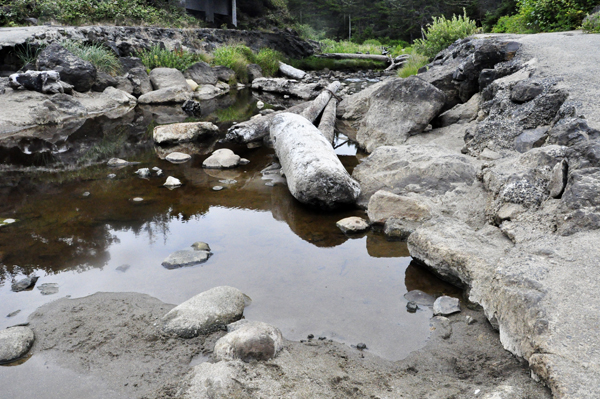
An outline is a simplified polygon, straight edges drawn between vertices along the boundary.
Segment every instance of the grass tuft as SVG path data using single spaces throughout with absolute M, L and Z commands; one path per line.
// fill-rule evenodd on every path
M 174 68 L 183 71 L 198 61 L 211 62 L 211 58 L 208 54 L 202 53 L 194 53 L 179 49 L 171 51 L 159 46 L 155 46 L 149 49 L 139 51 L 137 55 L 148 70 L 161 67 L 168 68 Z
M 410 57 L 401 69 L 399 69 L 397 75 L 402 78 L 405 78 L 413 75 L 417 75 L 419 69 L 424 66 L 428 64 L 428 57 L 420 54 L 413 50 Z
M 121 65 L 115 53 L 111 50 L 99 44 L 84 44 L 80 42 L 70 41 L 63 41 L 61 45 L 76 56 L 84 60 L 92 63 L 98 70 L 114 76 L 117 75 L 121 68 Z

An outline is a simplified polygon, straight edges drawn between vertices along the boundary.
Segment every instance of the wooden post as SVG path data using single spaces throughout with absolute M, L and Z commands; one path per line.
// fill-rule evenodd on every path
M 237 26 L 237 11 L 236 0 L 232 0 L 232 26 L 233 24 L 236 28 Z

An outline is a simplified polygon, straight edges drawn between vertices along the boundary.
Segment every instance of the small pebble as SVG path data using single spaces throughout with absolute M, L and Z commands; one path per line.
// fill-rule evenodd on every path
M 8 314 L 6 317 L 8 317 L 8 318 L 16 316 L 19 312 L 20 313 L 21 310 L 18 310 L 14 311 Z
M 143 201 L 143 198 L 141 197 L 134 197 L 132 200 L 135 202 L 139 202 Z
M 310 334 L 306 337 L 309 339 L 313 339 L 314 337 L 314 335 L 312 334 Z
M 246 165 L 250 163 L 250 161 L 249 160 L 244 158 L 240 158 L 239 163 L 241 165 Z
M 107 176 L 109 179 L 112 179 L 116 178 L 116 174 L 112 174 L 112 173 Z
M 415 302 L 412 301 L 409 301 L 406 306 L 408 312 L 413 313 L 417 312 L 418 306 Z
M 265 104 L 263 104 L 265 103 L 259 100 L 258 102 L 257 100 L 256 106 L 259 110 L 263 108 Z
M 91 193 L 86 191 L 87 192 L 85 192 L 81 195 L 84 197 L 88 197 L 92 194 Z
M 321 336 L 317 339 L 322 341 L 326 340 L 326 337 L 325 336 Z
M 223 190 L 224 187 L 220 186 L 216 186 L 212 187 L 212 190 L 215 191 L 219 191 Z
M 471 325 L 477 322 L 477 320 L 473 318 L 472 317 L 467 315 L 466 318 L 466 323 L 469 325 Z
M 356 346 L 357 349 L 359 350 L 363 350 L 367 349 L 367 348 L 366 344 L 362 343 L 358 343 Z

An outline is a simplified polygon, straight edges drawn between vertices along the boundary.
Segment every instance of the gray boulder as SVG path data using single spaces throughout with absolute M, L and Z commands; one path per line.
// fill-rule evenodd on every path
M 565 216 L 558 218 L 559 233 L 563 235 L 571 235 L 583 231 L 600 229 L 600 196 L 598 195 L 600 188 L 600 168 L 595 167 L 578 170 L 575 170 L 569 173 L 568 181 L 561 199 L 561 210 L 564 212 Z
M 202 85 L 206 84 L 211 85 L 216 85 L 218 80 L 217 76 L 215 72 L 211 66 L 205 62 L 200 61 L 200 62 L 194 64 L 184 71 L 184 76 L 186 79 L 190 79 L 197 83 L 198 85 Z
M 217 126 L 210 122 L 192 122 L 188 123 L 177 123 L 173 124 L 156 126 L 153 131 L 153 141 L 158 144 L 177 143 L 189 142 L 204 138 L 218 134 L 219 131 Z
M 179 152 L 172 152 L 167 155 L 166 155 L 164 159 L 170 162 L 175 164 L 179 164 L 187 162 L 187 161 L 191 160 L 192 156 L 190 154 Z
M 63 93 L 64 89 L 61 84 L 59 72 L 54 71 L 29 71 L 22 73 L 16 73 L 9 76 L 9 86 L 15 90 L 22 88 L 35 91 L 46 94 L 54 94 Z
M 518 152 L 523 153 L 530 150 L 541 146 L 545 143 L 548 136 L 549 127 L 540 127 L 535 129 L 529 129 L 525 130 L 519 135 L 514 139 L 514 147 Z
M 461 311 L 460 306 L 460 302 L 458 298 L 454 298 L 446 296 L 441 296 L 436 299 L 433 305 L 433 311 L 434 315 L 440 315 L 445 316 L 456 313 Z
M 186 82 L 187 89 L 179 86 L 169 87 L 157 90 L 152 91 L 148 93 L 141 95 L 138 99 L 139 104 L 153 104 L 176 103 L 183 103 L 186 101 L 191 99 L 192 93 L 189 89 Z
M 276 115 L 273 119 L 270 130 L 271 139 L 285 175 L 290 193 L 300 202 L 318 207 L 329 209 L 345 204 L 353 204 L 360 193 L 360 186 L 355 180 L 351 178 L 335 153 L 332 146 L 316 127 L 304 117 L 289 113 L 282 113 Z
M 183 338 L 189 338 L 194 337 L 200 334 L 206 334 L 217 330 L 241 318 L 246 305 L 247 297 L 239 290 L 235 288 L 226 286 L 220 286 L 201 293 L 184 302 L 171 310 L 162 319 L 162 327 L 164 332 L 170 334 L 175 334 Z
M 261 67 L 257 64 L 250 64 L 247 67 L 248 82 L 252 82 L 256 79 L 264 77 L 263 76 L 263 72 Z
M 444 93 L 430 84 L 415 76 L 404 79 L 398 78 L 389 80 L 373 92 L 369 100 L 369 107 L 360 123 L 357 138 L 358 143 L 370 153 L 379 146 L 403 144 L 409 136 L 422 133 L 426 126 L 437 116 L 444 106 L 445 100 Z
M 383 224 L 390 218 L 403 219 L 409 221 L 417 222 L 429 219 L 431 216 L 431 211 L 429 207 L 421 202 L 412 198 L 391 193 L 384 190 L 379 190 L 372 195 L 369 200 L 367 211 L 371 223 L 376 223 Z
M 150 92 L 154 89 L 150 81 L 150 78 L 145 68 L 136 67 L 129 70 L 126 76 L 131 83 L 133 89 L 132 94 L 137 97 Z
M 568 146 L 573 146 L 578 144 L 587 143 L 592 140 L 600 139 L 600 131 L 590 128 L 585 119 L 577 118 L 565 118 L 557 122 L 548 132 L 548 136 L 547 143 Z
M 219 361 L 224 360 L 229 361 L 238 359 L 245 362 L 256 361 L 265 361 L 273 358 L 280 352 L 283 347 L 283 338 L 280 330 L 268 324 L 262 322 L 250 321 L 234 327 L 229 333 L 217 341 L 214 348 L 214 353 L 215 359 Z
M 128 56 L 129 57 L 120 57 L 119 60 L 121 64 L 124 73 L 128 72 L 132 69 L 137 68 L 141 68 L 145 69 L 146 68 L 140 58 Z
M 218 79 L 219 80 L 228 83 L 232 81 L 236 76 L 235 71 L 227 67 L 223 66 L 215 66 L 213 69 L 215 75 Z
M 188 91 L 192 91 L 191 90 L 182 72 L 176 69 L 172 68 L 156 68 L 151 71 L 149 76 L 152 86 L 155 90 L 170 88 L 180 88 Z
M 467 123 L 475 119 L 478 114 L 480 103 L 480 94 L 474 94 L 469 101 L 463 104 L 457 104 L 451 109 L 444 112 L 432 121 L 433 127 L 443 127 L 458 123 Z
M 30 276 L 32 277 L 27 277 L 12 283 L 11 288 L 12 291 L 17 292 L 23 291 L 29 288 L 30 288 L 34 287 L 36 283 L 39 278 L 38 276 Z
M 36 66 L 39 71 L 45 71 L 54 70 L 60 73 L 60 79 L 72 85 L 77 92 L 85 92 L 91 89 L 96 79 L 97 72 L 94 65 L 77 57 L 57 43 L 53 43 L 42 50 L 39 55 L 36 62 Z
M 562 195 L 566 186 L 568 177 L 568 163 L 566 159 L 564 159 L 559 163 L 557 163 L 554 167 L 552 171 L 552 176 L 549 185 L 550 197 L 555 198 L 560 198 Z
M 534 80 L 530 80 L 520 81 L 513 87 L 511 91 L 510 98 L 513 102 L 518 103 L 523 103 L 532 100 L 539 95 L 544 91 L 542 84 Z
M 92 90 L 98 92 L 102 92 L 108 87 L 114 87 L 118 86 L 118 80 L 114 77 L 102 71 L 98 71 L 97 74 L 96 79 L 92 87 Z
M 21 326 L 14 327 L 11 327 L 0 331 L 0 364 L 7 363 L 20 358 L 26 354 L 33 344 L 35 337 L 33 332 L 29 327 Z
M 118 76 L 116 77 L 117 83 L 116 88 L 125 92 L 129 94 L 133 94 L 134 90 L 133 86 L 130 80 L 125 76 Z
M 297 81 L 283 78 L 258 78 L 252 81 L 252 89 L 290 95 L 306 100 L 312 99 L 318 96 L 321 86 L 317 83 L 301 83 Z

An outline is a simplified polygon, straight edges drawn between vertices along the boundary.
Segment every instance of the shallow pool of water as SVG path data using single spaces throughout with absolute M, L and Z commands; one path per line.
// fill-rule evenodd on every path
M 177 106 L 157 109 L 137 109 L 119 119 L 88 121 L 67 138 L 61 138 L 60 152 L 49 151 L 45 160 L 53 168 L 4 170 L 0 180 L 0 218 L 14 218 L 16 223 L 0 226 L 0 328 L 26 321 L 28 315 L 41 305 L 63 296 L 80 297 L 102 291 L 147 293 L 169 303 L 177 304 L 207 289 L 221 285 L 236 286 L 253 299 L 244 317 L 270 323 L 280 328 L 287 339 L 300 340 L 311 334 L 350 344 L 365 342 L 370 351 L 389 359 L 399 359 L 424 345 L 429 335 L 430 309 L 423 309 L 413 314 L 407 312 L 403 294 L 416 288 L 434 294 L 457 294 L 457 290 L 412 264 L 405 243 L 388 241 L 382 234 L 374 231 L 355 236 L 344 235 L 335 225 L 336 220 L 352 215 L 365 216 L 363 211 L 356 209 L 325 213 L 303 207 L 291 196 L 285 186 L 263 179 L 262 170 L 274 161 L 273 150 L 265 148 L 250 149 L 214 141 L 196 147 L 192 161 L 177 166 L 163 160 L 165 151 L 152 145 L 146 132 L 156 123 L 183 121 L 186 117 Z M 118 131 L 125 135 L 114 153 L 138 164 L 112 170 L 104 164 L 76 168 L 79 160 L 96 147 L 96 158 L 104 156 L 97 148 Z M 208 242 L 214 255 L 204 264 L 170 270 L 160 264 L 172 252 L 188 248 L 196 241 Z M 247 165 L 224 171 L 202 169 L 201 164 L 211 149 L 227 146 L 251 162 Z M 201 118 L 219 122 L 223 132 L 241 113 L 225 112 L 233 107 L 248 117 L 255 112 L 252 95 L 244 94 L 217 115 L 212 110 Z M 358 163 L 355 147 L 341 136 L 335 145 L 344 165 L 350 170 Z M 31 273 L 40 277 L 34 290 L 12 293 L 11 283 Z M 133 173 L 142 167 L 162 169 L 163 175 L 142 179 Z M 58 283 L 59 293 L 44 296 L 37 287 L 45 283 Z M 162 187 L 167 175 L 183 181 L 183 186 L 173 190 Z M 11 155 L 26 165 L 36 164 L 21 161 L 36 154 Z M 216 185 L 225 186 L 220 192 L 211 190 Z M 17 310 L 22 310 L 12 318 L 5 316 Z M 57 164 L 66 170 L 54 170 Z

